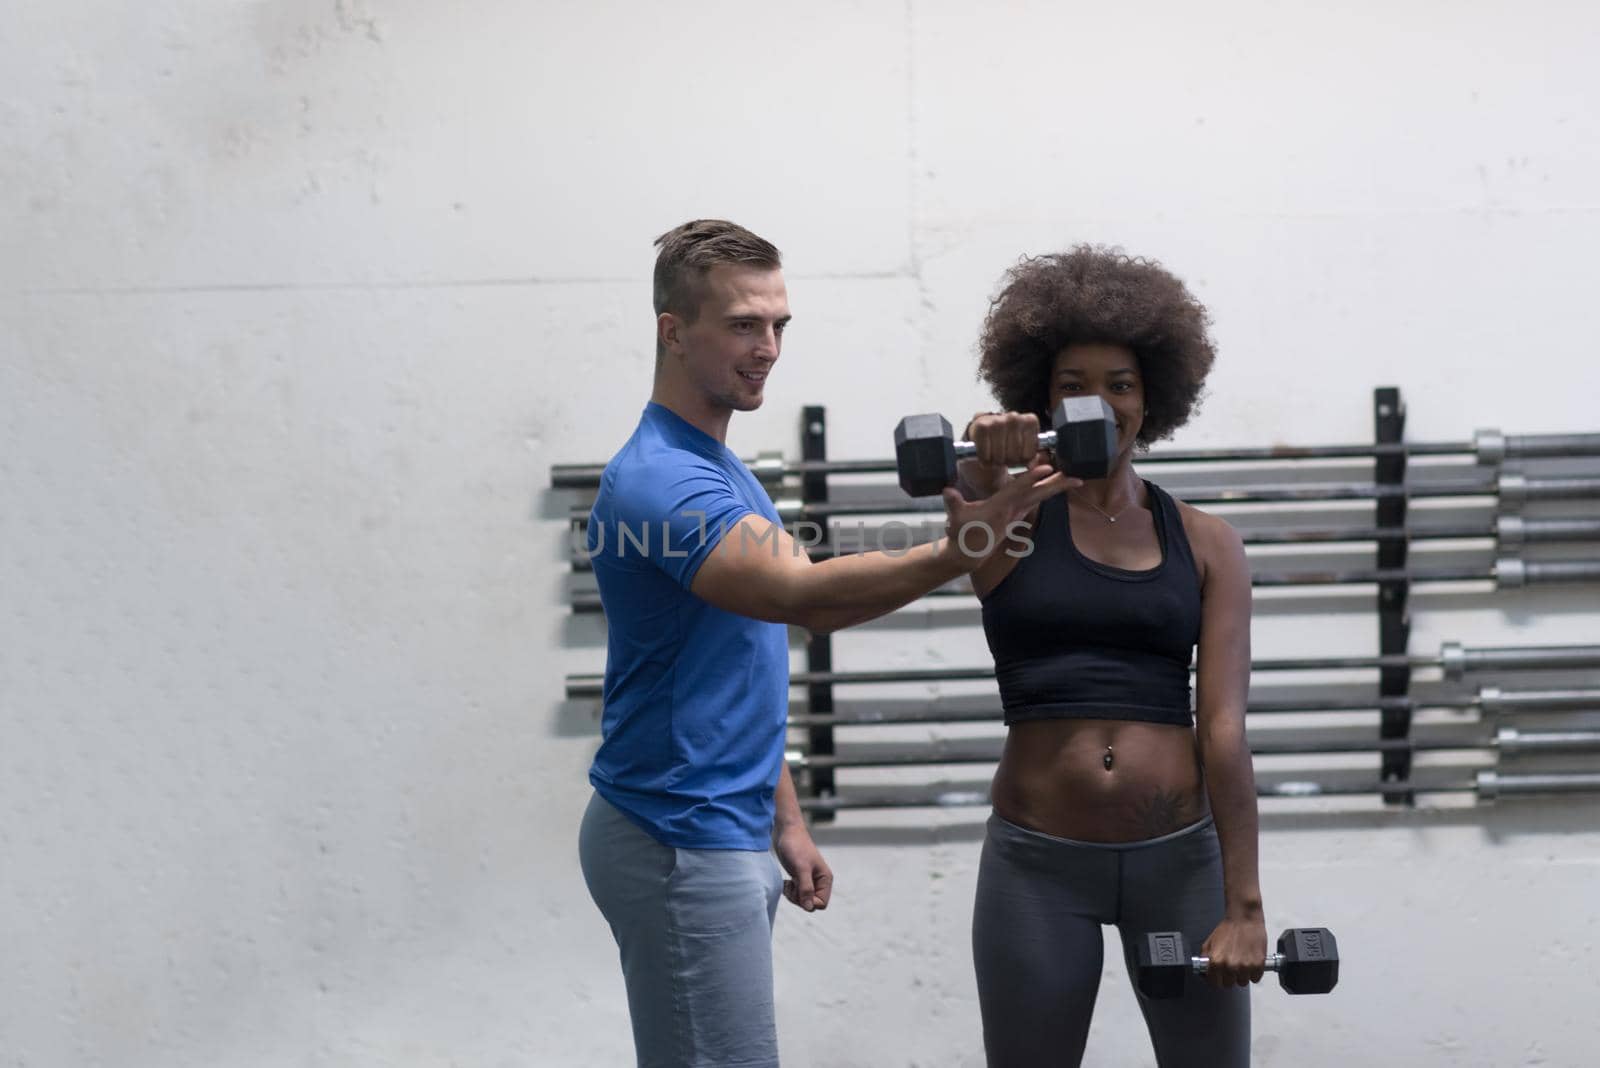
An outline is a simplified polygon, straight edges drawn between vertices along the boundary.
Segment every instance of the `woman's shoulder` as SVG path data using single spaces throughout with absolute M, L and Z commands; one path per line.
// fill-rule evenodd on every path
M 1167 494 L 1168 499 L 1172 500 L 1184 528 L 1184 532 L 1198 561 L 1203 565 L 1222 558 L 1232 558 L 1242 553 L 1243 547 L 1242 539 L 1234 527 L 1221 517 L 1205 511 Z

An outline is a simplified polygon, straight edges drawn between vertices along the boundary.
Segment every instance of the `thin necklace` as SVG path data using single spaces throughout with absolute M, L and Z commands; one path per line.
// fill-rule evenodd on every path
M 1108 512 L 1092 502 L 1080 497 L 1078 501 L 1087 505 L 1100 514 L 1110 523 L 1115 524 L 1119 516 L 1125 512 L 1131 506 L 1132 501 L 1127 502 L 1114 514 Z

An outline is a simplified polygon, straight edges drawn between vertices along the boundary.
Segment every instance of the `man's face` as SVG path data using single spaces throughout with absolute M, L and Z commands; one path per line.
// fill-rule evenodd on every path
M 782 270 L 719 264 L 708 272 L 697 318 L 690 324 L 669 312 L 662 315 L 660 327 L 668 361 L 676 361 L 692 387 L 714 408 L 749 412 L 761 406 L 766 378 L 780 355 L 784 330 L 791 319 Z

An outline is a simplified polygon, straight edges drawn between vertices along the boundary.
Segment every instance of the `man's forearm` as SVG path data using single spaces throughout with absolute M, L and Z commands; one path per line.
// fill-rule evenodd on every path
M 804 817 L 799 805 L 797 792 L 786 759 L 783 764 L 774 797 L 775 811 L 773 834 L 775 840 L 784 830 L 796 825 L 803 825 Z
M 1225 910 L 1229 919 L 1259 916 L 1262 906 L 1258 866 L 1259 815 L 1251 754 L 1242 731 L 1228 731 L 1210 739 L 1202 732 L 1201 747 L 1208 793 L 1222 854 L 1224 881 Z
M 820 634 L 858 624 L 898 609 L 966 572 L 945 554 L 945 538 L 914 547 L 900 555 L 878 551 L 840 556 L 818 562 L 796 576 L 795 617 L 800 624 Z M 974 534 L 974 548 L 981 548 L 982 538 Z

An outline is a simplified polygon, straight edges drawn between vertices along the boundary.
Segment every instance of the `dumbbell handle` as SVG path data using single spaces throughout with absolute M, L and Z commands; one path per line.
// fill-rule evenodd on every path
M 1284 959 L 1283 955 L 1276 953 L 1266 955 L 1264 967 L 1265 971 L 1279 971 Z M 1198 975 L 1206 974 L 1210 959 L 1206 957 L 1191 957 L 1190 962 L 1193 972 Z
M 977 454 L 977 447 L 975 443 L 968 441 L 955 441 L 954 446 L 954 454 L 957 460 L 970 459 L 975 458 Z M 1041 432 L 1038 436 L 1038 451 L 1052 453 L 1056 450 L 1057 434 L 1055 430 Z

